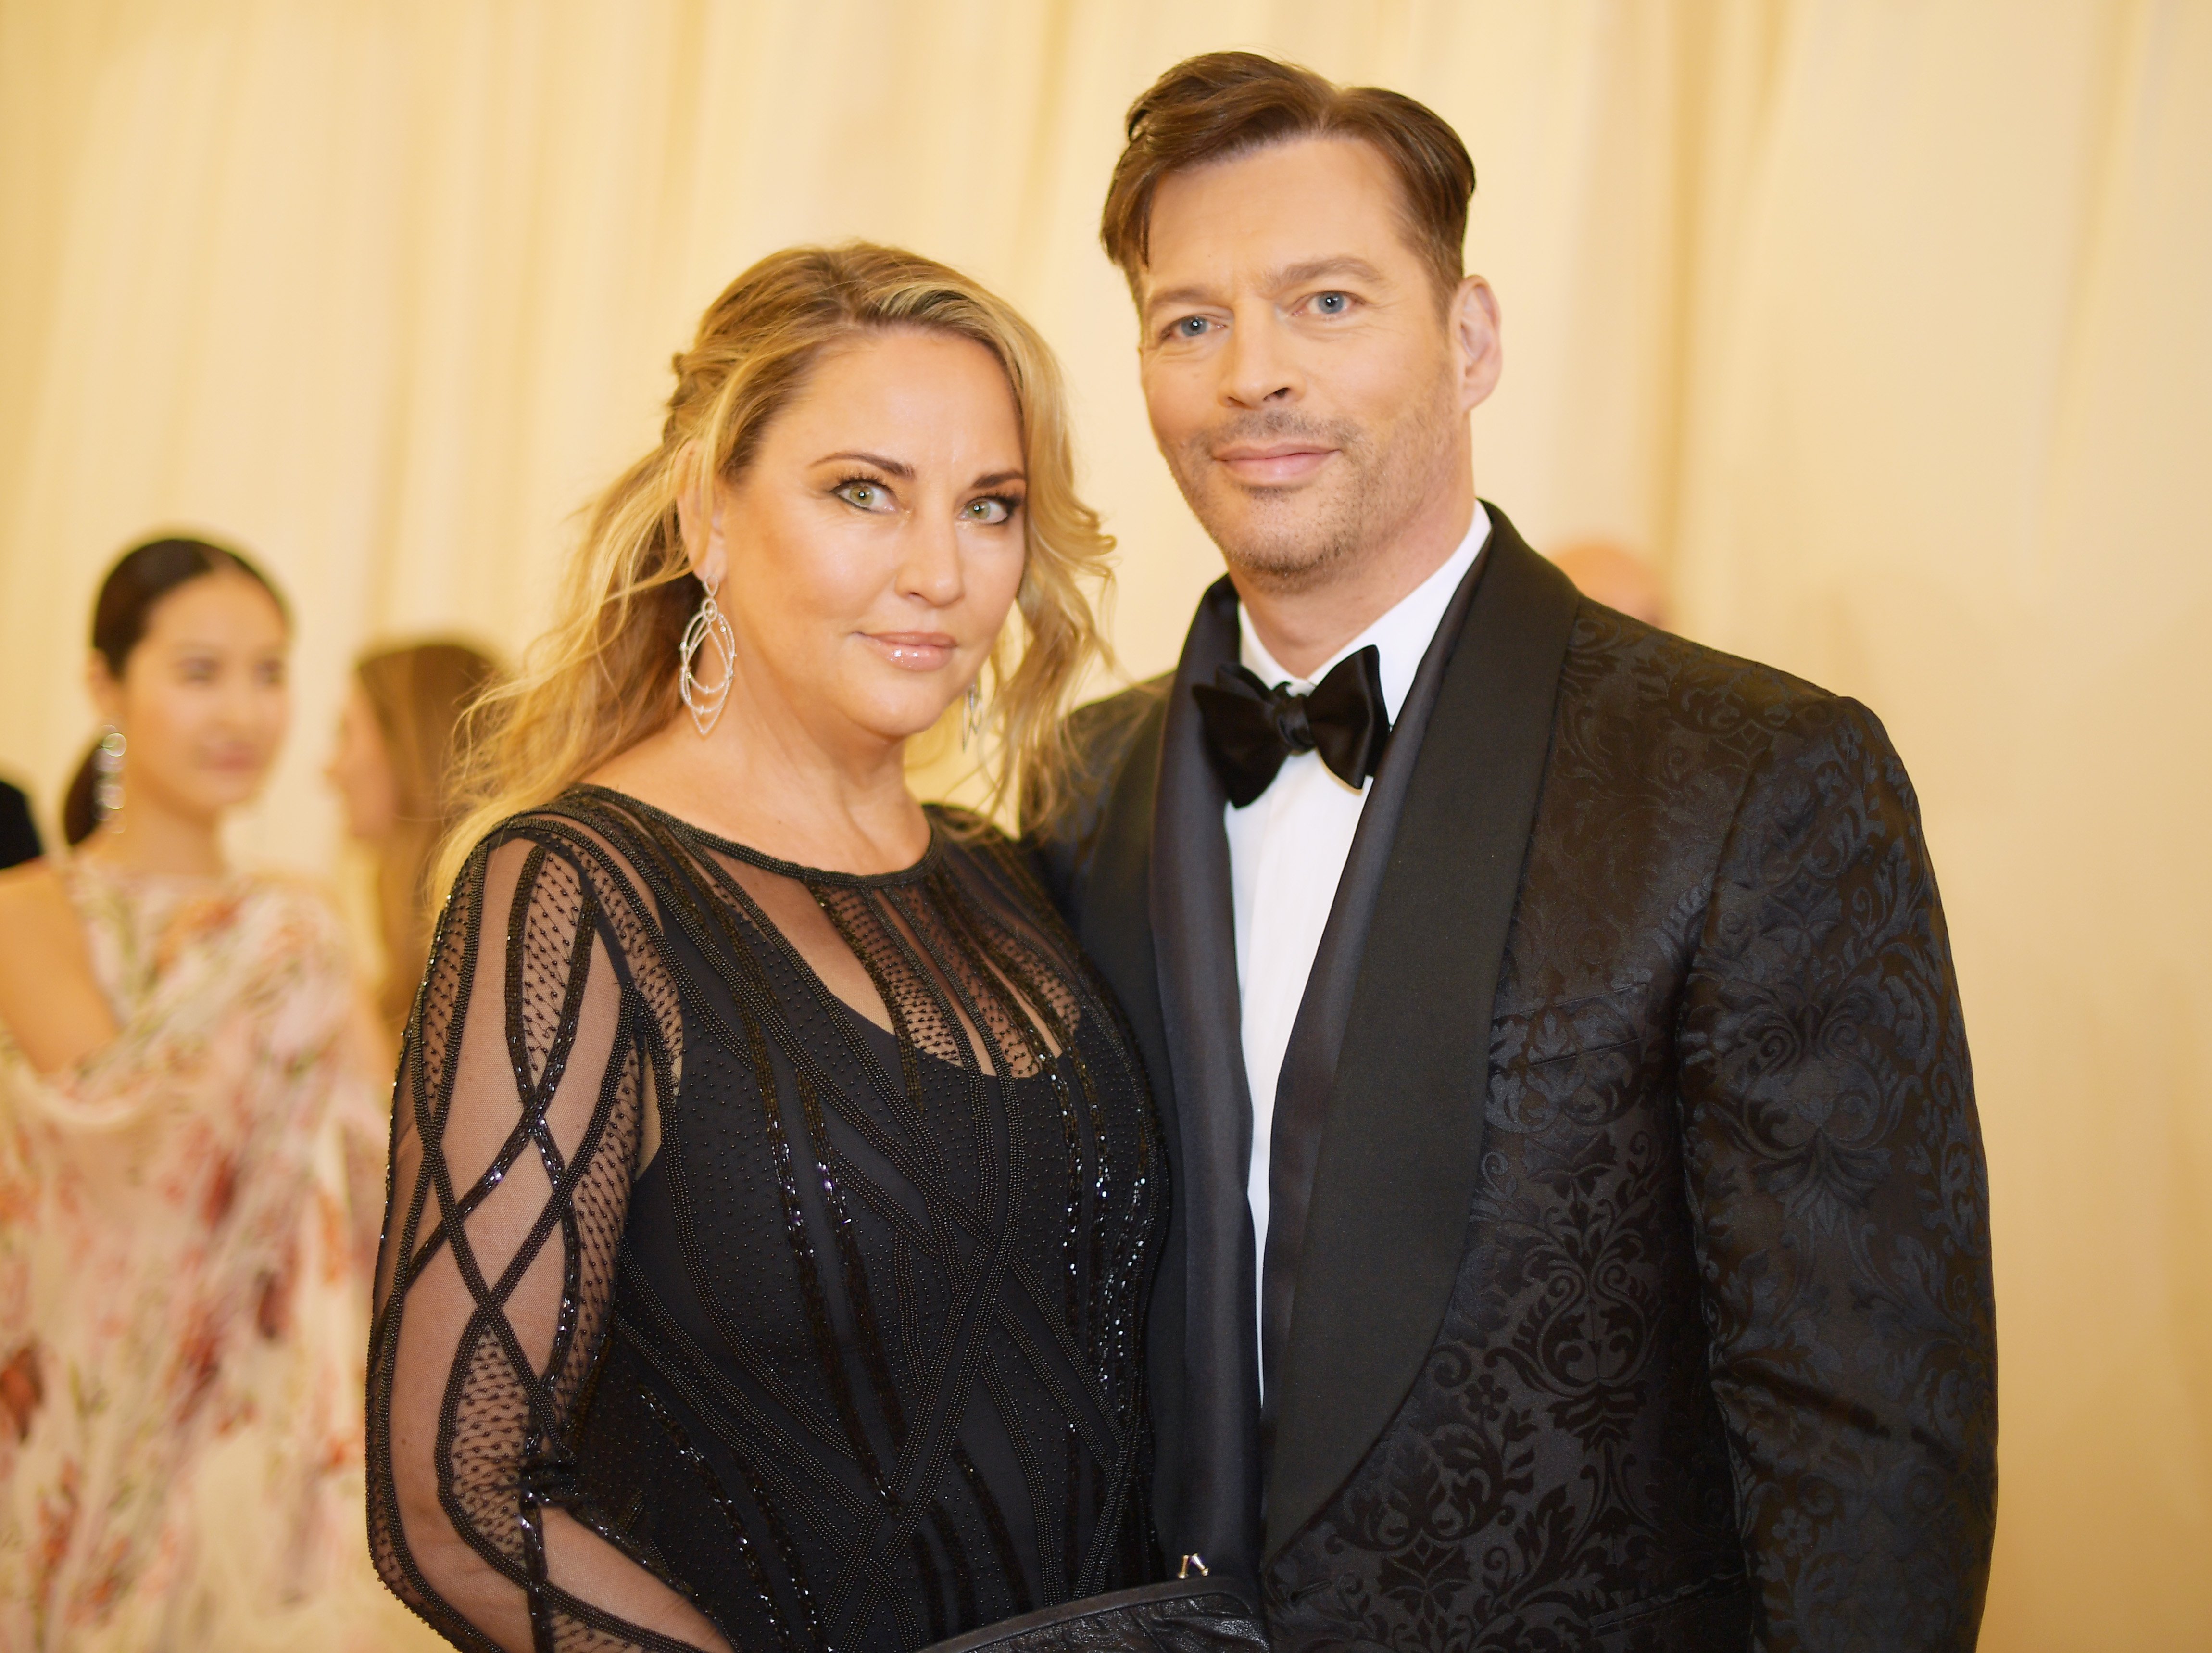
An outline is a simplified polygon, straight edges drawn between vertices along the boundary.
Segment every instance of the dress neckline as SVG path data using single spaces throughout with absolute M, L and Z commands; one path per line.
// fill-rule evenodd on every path
M 252 872 L 229 866 L 210 873 L 149 870 L 117 864 L 106 859 L 73 849 L 52 858 L 76 876 L 112 884 L 176 890 L 193 893 L 214 891 L 251 879 Z
M 766 872 L 811 884 L 855 889 L 881 889 L 922 881 L 935 871 L 943 854 L 945 836 L 937 814 L 931 805 L 921 805 L 930 829 L 929 841 L 920 857 L 908 866 L 883 873 L 862 874 L 813 867 L 775 857 L 750 846 L 718 834 L 629 793 L 594 783 L 579 782 L 570 792 L 596 796 L 644 815 L 707 847 L 735 856 Z

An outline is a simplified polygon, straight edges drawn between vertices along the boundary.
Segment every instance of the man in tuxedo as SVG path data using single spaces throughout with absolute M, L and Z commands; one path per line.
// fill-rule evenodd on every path
M 1176 672 L 1078 712 L 1075 798 L 1031 826 L 1047 881 L 1131 1018 L 1162 1112 L 1175 1206 L 1149 1333 L 1162 1551 L 1248 1583 L 1285 1649 L 1934 1649 L 1973 1644 L 1995 1517 L 1994 1334 L 1984 1164 L 1950 951 L 1910 781 L 1872 713 L 1781 672 L 1687 643 L 1583 598 L 1474 492 L 1467 417 L 1501 370 L 1497 301 L 1460 264 L 1474 167 L 1452 130 L 1419 104 L 1244 53 L 1181 64 L 1136 102 L 1104 212 L 1103 239 L 1136 298 L 1142 382 L 1158 446 L 1230 570 L 1201 599 Z

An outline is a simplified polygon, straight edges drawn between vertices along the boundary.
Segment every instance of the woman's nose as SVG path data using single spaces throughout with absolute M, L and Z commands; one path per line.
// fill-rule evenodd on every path
M 272 710 L 271 696 L 281 700 L 282 690 L 258 679 L 251 673 L 231 674 L 217 700 L 217 715 L 228 727 L 240 731 L 256 727 L 264 722 Z
M 964 589 L 958 532 L 955 523 L 942 515 L 917 522 L 908 539 L 899 584 L 901 591 L 940 608 L 957 601 Z

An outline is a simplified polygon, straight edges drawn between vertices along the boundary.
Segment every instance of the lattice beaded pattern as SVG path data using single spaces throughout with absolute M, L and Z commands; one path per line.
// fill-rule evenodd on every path
M 693 1644 L 640 1626 L 684 1596 L 738 1648 L 908 1649 L 1018 1612 L 1141 1580 L 1148 1572 L 1142 1320 L 1166 1196 L 1154 1116 L 1130 1041 L 1012 845 L 976 822 L 939 815 L 928 854 L 905 872 L 864 879 L 779 864 L 614 793 L 586 787 L 501 830 L 472 857 L 449 902 L 402 1062 L 371 1373 L 370 1532 L 380 1568 L 399 1593 L 461 1647 L 673 1648 Z M 586 1566 L 586 1528 L 636 1565 Z

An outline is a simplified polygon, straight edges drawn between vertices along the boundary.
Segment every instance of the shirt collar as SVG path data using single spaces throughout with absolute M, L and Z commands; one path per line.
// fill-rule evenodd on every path
M 1324 662 L 1310 680 L 1296 678 L 1276 662 L 1259 638 L 1243 605 L 1239 605 L 1240 658 L 1243 664 L 1269 687 L 1287 683 L 1298 692 L 1306 692 L 1340 662 L 1370 643 L 1377 647 L 1382 682 L 1389 715 L 1395 724 L 1423 658 L 1454 593 L 1486 543 L 1491 526 L 1485 507 L 1478 500 L 1467 536 L 1452 555 L 1418 586 Z

